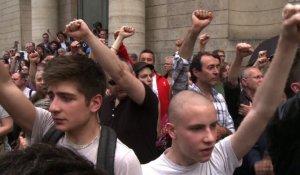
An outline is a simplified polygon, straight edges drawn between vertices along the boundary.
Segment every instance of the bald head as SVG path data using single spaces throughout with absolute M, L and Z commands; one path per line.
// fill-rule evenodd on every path
M 241 78 L 246 78 L 250 76 L 254 73 L 258 72 L 262 73 L 261 72 L 258 68 L 252 67 L 248 67 L 244 69 L 242 73 Z
M 203 96 L 191 91 L 185 90 L 187 91 L 182 91 L 173 97 L 170 103 L 168 110 L 168 116 L 171 123 L 175 124 L 185 115 L 186 111 L 190 108 L 195 106 L 199 107 L 204 106 L 210 106 L 214 107 L 212 102 L 211 102 Z

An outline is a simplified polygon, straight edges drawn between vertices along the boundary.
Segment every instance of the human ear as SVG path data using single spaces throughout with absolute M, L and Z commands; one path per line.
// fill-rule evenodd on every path
M 300 82 L 294 82 L 296 83 L 292 83 L 290 87 L 291 87 L 291 89 L 295 94 L 299 92 L 300 90 Z
M 176 135 L 175 128 L 174 124 L 170 123 L 167 123 L 166 125 L 166 129 L 169 135 L 172 139 L 176 139 Z
M 98 94 L 93 97 L 92 98 L 90 101 L 90 106 L 89 104 L 91 112 L 97 112 L 100 108 L 102 104 L 103 97 L 99 94 Z

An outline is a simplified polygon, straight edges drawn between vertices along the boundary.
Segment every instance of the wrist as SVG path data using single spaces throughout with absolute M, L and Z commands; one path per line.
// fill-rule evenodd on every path
M 111 49 L 117 54 L 118 53 L 118 49 L 117 49 L 113 46 L 111 46 Z

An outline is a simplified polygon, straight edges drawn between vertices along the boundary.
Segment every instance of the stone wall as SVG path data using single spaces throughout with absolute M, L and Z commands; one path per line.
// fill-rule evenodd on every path
M 6 50 L 12 47 L 14 41 L 21 41 L 21 19 L 20 17 L 21 15 L 19 0 L 1 0 L 0 13 L 0 24 L 1 22 L 0 29 L 0 54 L 2 54 L 2 51 Z M 25 17 L 29 13 L 26 13 L 25 7 L 23 10 L 22 8 L 22 13 Z M 24 23 L 29 22 L 27 21 L 22 21 Z
M 150 0 L 146 2 L 146 47 L 151 49 L 155 52 L 157 57 L 156 68 L 161 71 L 161 66 L 164 61 L 163 58 L 174 53 L 176 39 L 184 37 L 191 24 L 191 14 L 194 9 L 208 9 L 214 12 L 214 18 L 211 24 L 203 31 L 209 34 L 211 38 L 206 48 L 207 51 L 212 51 L 216 49 L 222 49 L 226 51 L 226 61 L 230 62 L 234 59 L 235 53 L 235 45 L 240 42 L 246 42 L 251 44 L 255 47 L 263 40 L 279 34 L 279 26 L 281 19 L 281 12 L 282 8 L 286 2 L 285 0 L 272 0 L 272 3 L 268 0 L 254 0 L 250 1 L 244 0 L 209 0 L 211 1 L 203 0 Z M 194 50 L 198 51 L 199 45 L 197 41 Z M 289 1 L 292 2 L 297 2 L 300 0 Z M 245 63 L 248 62 L 246 58 Z

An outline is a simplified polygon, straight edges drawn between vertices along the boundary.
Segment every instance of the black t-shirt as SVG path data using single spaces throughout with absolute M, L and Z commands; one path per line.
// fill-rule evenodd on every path
M 139 105 L 132 100 L 128 97 L 122 99 L 117 107 L 114 106 L 116 97 L 112 96 L 105 97 L 100 112 L 100 120 L 102 125 L 108 126 L 112 128 L 116 131 L 118 138 L 126 145 L 133 150 L 142 164 L 147 163 L 152 160 L 158 157 L 158 153 L 155 144 L 157 135 L 156 130 L 157 123 L 158 117 L 158 101 L 157 97 L 153 92 L 151 88 L 144 84 L 145 90 L 145 98 L 143 104 Z
M 232 117 L 233 121 L 234 121 L 235 129 L 237 129 L 244 118 L 244 116 L 243 116 L 238 113 L 240 105 L 240 104 L 251 105 L 249 104 L 253 102 L 252 101 L 246 94 L 243 90 L 241 91 L 240 85 L 234 86 L 230 84 L 230 83 L 226 81 L 223 85 L 225 94 L 225 100 L 227 104 L 229 113 Z

